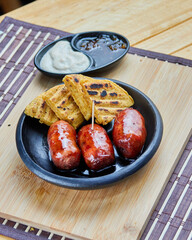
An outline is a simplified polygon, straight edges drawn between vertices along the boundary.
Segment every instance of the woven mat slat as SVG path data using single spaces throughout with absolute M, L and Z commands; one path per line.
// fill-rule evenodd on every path
M 51 28 L 43 27 L 6 17 L 0 24 L 0 30 L 2 33 L 0 36 L 0 126 L 1 126 L 31 82 L 37 72 L 33 62 L 33 58 L 36 52 L 42 47 L 59 37 L 65 36 L 69 34 L 65 32 Z M 140 240 L 149 239 L 173 239 L 175 235 L 180 239 L 192 239 L 192 137 L 188 143 L 156 207 Z M 29 226 L 2 218 L 0 218 L 0 233 L 16 239 L 63 239 L 67 240 L 67 237 L 58 235 Z M 135 48 L 130 48 L 129 53 L 170 62 L 184 65 L 192 67 L 192 60 L 184 59 L 148 51 Z
M 177 165 L 169 181 L 149 222 L 142 236 L 141 240 L 148 239 L 158 239 L 162 236 L 162 239 L 172 239 L 177 233 L 178 239 L 192 239 L 189 234 L 192 234 L 192 137 L 191 137 Z

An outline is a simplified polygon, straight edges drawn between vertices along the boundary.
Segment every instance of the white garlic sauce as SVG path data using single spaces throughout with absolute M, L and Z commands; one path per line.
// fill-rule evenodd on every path
M 89 67 L 90 63 L 89 59 L 86 55 L 81 52 L 73 51 L 69 42 L 67 41 L 58 41 L 52 48 L 48 50 L 42 58 L 40 63 L 40 67 L 44 70 L 55 73 L 75 73 L 83 71 Z

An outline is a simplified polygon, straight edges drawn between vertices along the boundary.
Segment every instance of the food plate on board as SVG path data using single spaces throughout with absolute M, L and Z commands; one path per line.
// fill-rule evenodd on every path
M 47 75 L 54 77 L 61 78 L 68 74 L 77 73 L 85 74 L 103 70 L 113 65 L 123 58 L 128 51 L 130 46 L 128 39 L 120 34 L 112 32 L 104 31 L 94 31 L 92 32 L 85 32 L 74 34 L 55 40 L 39 50 L 34 59 L 34 63 L 38 70 Z M 85 64 L 85 69 L 77 68 L 73 69 L 73 68 L 68 69 L 68 64 L 71 60 L 71 56 L 75 57 L 74 58 L 75 64 L 77 67 L 78 63 L 77 58 L 85 58 L 89 63 Z M 55 60 L 51 64 L 47 63 L 43 64 L 43 62 L 46 58 L 46 61 L 50 61 Z M 68 48 L 67 53 L 63 50 L 67 47 L 61 43 L 66 43 Z M 52 65 L 53 66 L 57 67 L 52 69 Z M 49 52 L 52 51 L 52 53 Z M 49 55 L 50 53 L 51 57 Z M 63 57 L 66 56 L 66 58 Z
M 98 171 L 93 171 L 87 168 L 83 161 L 77 169 L 71 170 L 60 170 L 55 167 L 50 158 L 49 149 L 47 141 L 47 134 L 49 127 L 38 122 L 38 120 L 27 116 L 23 113 L 20 118 L 17 126 L 16 135 L 16 142 L 18 151 L 21 158 L 30 171 L 34 173 L 43 180 L 62 187 L 74 189 L 94 189 L 106 187 L 116 183 L 135 173 L 150 161 L 159 147 L 162 138 L 163 130 L 163 124 L 161 116 L 157 108 L 151 100 L 143 93 L 139 90 L 125 83 L 113 79 L 109 79 L 117 84 L 130 94 L 134 100 L 133 108 L 139 111 L 144 116 L 147 133 L 147 138 L 141 153 L 136 159 L 125 159 L 118 154 L 114 146 L 115 158 L 115 163 L 112 165 Z M 104 126 L 110 138 L 111 138 L 114 121 L 113 121 Z M 99 80 L 104 78 L 95 78 Z

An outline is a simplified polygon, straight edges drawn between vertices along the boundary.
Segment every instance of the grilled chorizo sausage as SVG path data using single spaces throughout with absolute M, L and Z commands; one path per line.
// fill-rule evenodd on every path
M 111 141 L 104 128 L 99 125 L 95 124 L 93 130 L 91 124 L 90 124 L 81 128 L 79 132 L 78 133 L 78 145 L 79 145 L 83 155 L 85 162 L 89 169 L 94 170 L 99 170 L 104 168 L 110 165 L 115 161 L 114 152 L 113 146 Z
M 112 135 L 113 139 L 113 142 L 116 147 L 117 150 L 120 154 L 121 155 L 126 158 L 136 158 L 140 153 L 142 149 L 146 139 L 147 133 L 145 125 L 145 121 L 143 117 L 140 113 L 140 112 L 132 108 L 127 108 L 119 113 L 116 118 L 114 124 Z
M 76 143 L 76 132 L 74 128 L 68 123 L 66 121 L 60 120 L 51 125 L 48 131 L 47 139 L 51 156 L 53 162 L 57 168 L 67 170 L 77 168 L 80 162 L 81 152 Z

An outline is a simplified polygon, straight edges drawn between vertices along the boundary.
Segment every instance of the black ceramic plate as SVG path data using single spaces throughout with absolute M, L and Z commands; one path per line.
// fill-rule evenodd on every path
M 93 32 L 84 32 L 77 34 L 69 35 L 71 36 L 64 37 L 52 42 L 41 49 L 36 55 L 34 59 L 34 63 L 38 70 L 49 76 L 62 78 L 66 75 L 72 73 L 65 73 L 67 72 L 60 73 L 56 73 L 47 71 L 41 68 L 40 63 L 42 58 L 47 51 L 51 48 L 59 41 L 63 40 L 67 41 L 71 44 L 72 50 L 82 52 L 90 59 L 90 64 L 88 68 L 81 72 L 75 72 L 83 74 L 102 70 L 116 63 L 125 56 L 129 49 L 130 45 L 128 39 L 123 36 L 117 33 L 104 31 L 95 31 Z
M 118 81 L 112 80 L 113 81 L 125 89 L 133 98 L 135 102 L 133 107 L 139 111 L 144 116 L 146 124 L 147 134 L 147 139 L 141 154 L 135 159 L 126 160 L 118 155 L 115 149 L 116 160 L 115 164 L 107 168 L 97 172 L 89 171 L 83 162 L 83 160 L 79 168 L 72 171 L 58 171 L 50 159 L 47 141 L 47 135 L 48 127 L 38 122 L 38 120 L 28 117 L 23 113 L 21 116 L 17 126 L 16 137 L 17 148 L 21 158 L 28 168 L 39 177 L 53 184 L 68 188 L 79 189 L 93 189 L 105 187 L 121 180 L 136 172 L 146 164 L 153 156 L 158 148 L 161 141 L 163 130 L 163 126 L 162 119 L 158 110 L 151 100 L 145 95 L 137 89 L 127 84 Z M 111 139 L 111 135 L 113 126 L 113 122 L 108 124 L 105 128 Z

